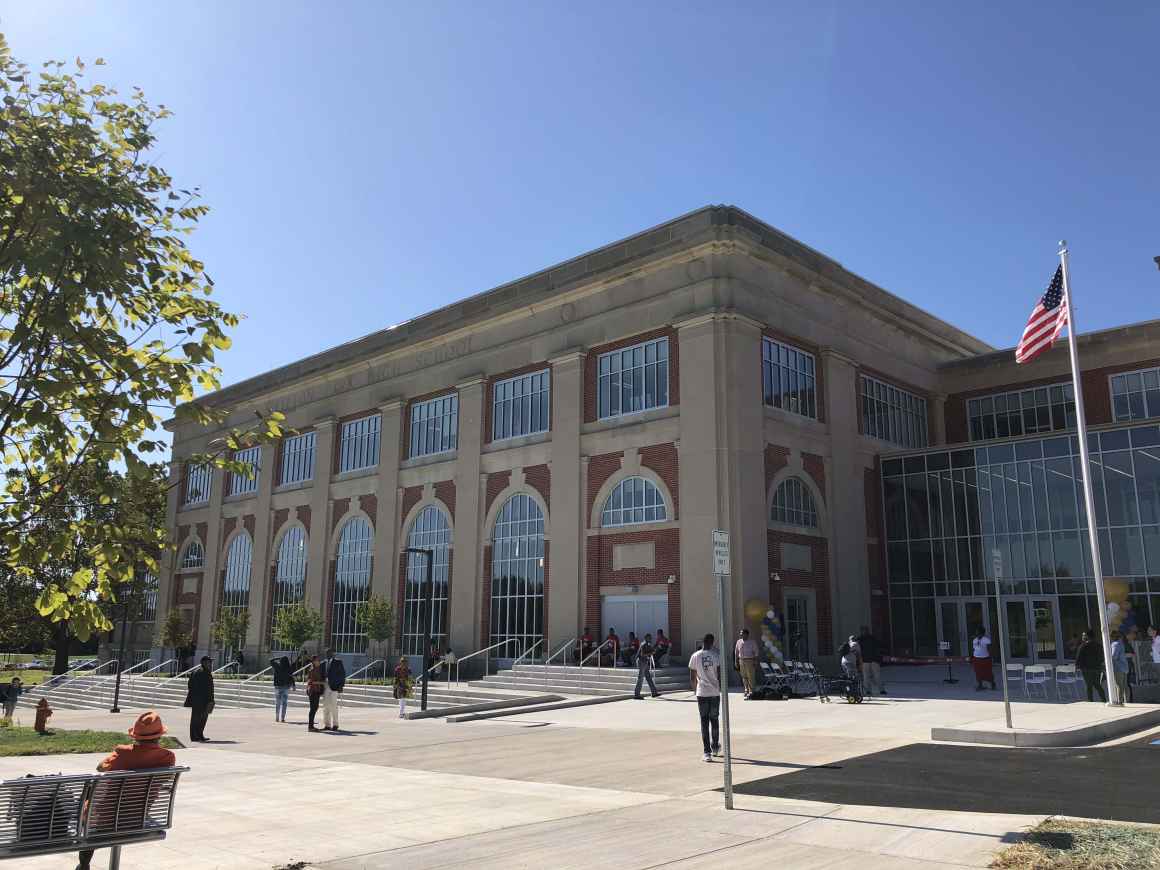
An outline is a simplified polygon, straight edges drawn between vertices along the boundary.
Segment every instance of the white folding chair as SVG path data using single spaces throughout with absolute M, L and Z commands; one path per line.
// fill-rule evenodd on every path
M 1027 686 L 1024 678 L 1025 666 L 1022 664 L 1009 663 L 1006 667 L 1006 677 L 1008 688 L 1014 683 L 1021 683 L 1026 698 L 1027 695 Z
M 1025 694 L 1028 698 L 1032 693 L 1033 688 L 1037 689 L 1042 692 L 1044 700 L 1047 700 L 1048 694 L 1047 686 L 1050 679 L 1050 672 L 1048 666 L 1042 665 L 1029 665 L 1024 670 L 1024 682 Z
M 1060 665 L 1055 668 L 1055 678 L 1057 699 L 1062 701 L 1062 695 L 1063 687 L 1067 685 L 1070 698 L 1076 700 L 1080 699 L 1079 680 L 1076 667 L 1073 663 L 1072 665 Z

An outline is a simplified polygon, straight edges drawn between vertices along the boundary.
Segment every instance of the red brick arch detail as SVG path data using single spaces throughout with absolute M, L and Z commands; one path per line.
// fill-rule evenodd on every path
M 506 471 L 496 472 L 488 475 L 486 483 L 485 496 L 485 502 L 483 508 L 483 515 L 485 518 L 490 511 L 492 505 L 499 494 L 509 487 L 511 482 L 512 472 L 508 470 Z M 485 535 L 489 534 L 485 530 Z
M 639 455 L 641 466 L 652 470 L 662 479 L 672 496 L 675 516 L 680 516 L 679 505 L 679 469 L 678 450 L 672 442 L 640 448 Z
M 826 490 L 826 484 L 824 459 L 819 455 L 803 452 L 802 456 L 803 470 L 812 477 L 824 502 Z
M 377 495 L 372 493 L 359 496 L 360 508 L 367 516 L 372 527 L 372 530 L 376 530 L 377 510 Z
M 773 480 L 781 470 L 785 468 L 788 464 L 790 452 L 789 448 L 776 445 L 765 445 L 765 476 L 767 493 Z
M 454 481 L 442 481 L 434 483 L 434 493 L 435 497 L 445 504 L 451 516 L 452 521 L 454 522 L 456 503 L 456 489 Z
M 401 508 L 399 517 L 400 529 L 402 529 L 403 525 L 413 508 L 418 504 L 422 497 L 423 486 L 411 486 L 403 489 Z
M 550 504 L 550 467 L 545 464 L 528 466 L 523 469 L 525 482 L 539 493 L 545 504 Z
M 613 453 L 603 454 L 590 457 L 588 464 L 587 497 L 587 511 L 585 519 L 586 527 L 590 527 L 590 521 L 596 498 L 607 481 L 620 470 L 623 460 L 623 451 Z
M 332 513 L 330 534 L 333 535 L 342 519 L 349 511 L 351 498 L 335 499 L 332 505 Z

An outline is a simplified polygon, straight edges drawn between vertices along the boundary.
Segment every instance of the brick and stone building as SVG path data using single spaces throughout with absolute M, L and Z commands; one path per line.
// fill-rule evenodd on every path
M 240 455 L 258 470 L 252 481 L 188 464 L 219 433 L 173 424 L 173 488 L 169 513 L 175 548 L 160 577 L 157 614 L 180 609 L 202 650 L 211 649 L 210 626 L 222 607 L 250 609 L 248 653 L 267 652 L 276 609 L 301 600 L 325 615 L 327 642 L 357 662 L 369 653 L 353 613 L 368 594 L 391 597 L 402 622 L 393 646 L 417 655 L 422 636 L 417 599 L 424 568 L 407 546 L 435 549 L 437 643 L 463 654 L 500 642 L 503 656 L 560 647 L 588 627 L 595 633 L 666 630 L 684 652 L 717 624 L 710 534 L 717 528 L 731 531 L 733 624 L 753 601 L 775 606 L 787 622 L 786 653 L 794 658 L 829 657 L 844 636 L 867 623 L 890 639 L 895 565 L 888 559 L 882 484 L 885 464 L 897 453 L 999 435 L 982 427 L 980 397 L 1064 379 L 1067 355 L 1053 350 L 1040 365 L 1015 369 L 1013 358 L 884 290 L 733 206 L 707 207 L 519 280 L 210 394 L 198 401 L 229 410 L 228 425 L 244 425 L 256 411 L 283 411 L 296 434 Z M 1091 423 L 1115 422 L 1108 373 L 1154 366 L 1160 323 L 1083 337 Z

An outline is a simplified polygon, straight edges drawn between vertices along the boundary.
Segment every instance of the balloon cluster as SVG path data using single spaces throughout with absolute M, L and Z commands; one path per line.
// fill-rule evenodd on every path
M 1109 629 L 1113 631 L 1121 631 L 1126 633 L 1130 628 L 1137 627 L 1136 616 L 1128 599 L 1129 585 L 1125 580 L 1114 578 L 1106 579 L 1104 584 L 1107 602 L 1107 613 Z
M 785 660 L 782 648 L 784 643 L 784 626 L 782 618 L 773 604 L 754 599 L 747 602 L 745 606 L 745 614 L 748 622 L 760 624 L 760 651 L 765 660 L 779 663 Z

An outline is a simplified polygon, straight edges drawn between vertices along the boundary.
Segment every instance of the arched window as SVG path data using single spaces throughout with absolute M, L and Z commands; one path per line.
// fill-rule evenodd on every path
M 227 553 L 223 591 L 221 603 L 222 607 L 237 611 L 245 609 L 248 605 L 252 556 L 252 541 L 248 533 L 243 531 L 231 541 Z
M 186 570 L 201 569 L 204 565 L 204 547 L 199 541 L 193 540 L 186 547 L 180 561 L 180 570 Z
M 296 525 L 287 530 L 279 545 L 272 594 L 271 629 L 275 625 L 280 609 L 301 602 L 304 597 L 304 588 L 307 564 L 307 536 L 303 527 Z M 275 647 L 280 649 L 279 641 L 274 640 Z
M 782 482 L 775 491 L 771 511 L 772 522 L 813 529 L 818 528 L 818 516 L 811 493 L 801 480 L 791 477 Z
M 542 638 L 544 594 L 544 517 L 537 503 L 528 495 L 516 494 L 506 502 L 496 518 L 493 537 L 491 595 L 490 643 L 514 640 L 496 653 L 503 658 L 517 657 Z
M 431 638 L 441 651 L 446 645 L 446 611 L 448 595 L 451 531 L 445 513 L 434 505 L 427 505 L 418 515 L 412 525 L 407 540 L 406 547 L 430 549 L 434 551 L 432 570 L 433 584 L 433 604 L 431 618 Z M 423 594 L 427 568 L 425 556 L 407 553 L 404 594 L 402 653 L 410 655 L 421 655 L 423 651 L 424 626 L 422 622 Z
M 369 594 L 373 540 L 373 531 L 369 522 L 364 517 L 357 517 L 347 522 L 342 530 L 337 547 L 334 580 L 331 633 L 331 645 L 337 653 L 363 653 L 366 647 L 366 635 L 358 630 L 356 615 L 359 605 L 367 601 Z
M 625 479 L 617 484 L 604 504 L 601 525 L 605 527 L 665 521 L 667 517 L 664 499 L 658 488 L 650 481 L 642 477 L 634 476 Z

